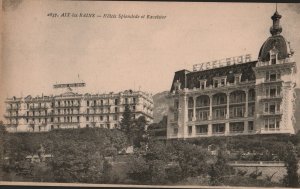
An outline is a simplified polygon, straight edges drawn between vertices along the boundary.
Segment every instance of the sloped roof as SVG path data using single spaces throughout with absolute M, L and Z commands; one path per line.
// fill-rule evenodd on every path
M 227 82 L 232 83 L 234 83 L 234 75 L 237 74 L 241 74 L 241 82 L 248 80 L 248 81 L 252 81 L 256 79 L 255 74 L 252 68 L 256 66 L 257 61 L 251 61 L 253 62 L 249 62 L 240 64 L 236 64 L 224 67 L 221 67 L 213 69 L 201 71 L 191 72 L 184 74 L 184 70 L 183 70 L 176 72 L 173 81 L 171 89 L 172 92 L 174 89 L 174 84 L 178 79 L 181 83 L 181 89 L 186 88 L 193 89 L 194 87 L 199 88 L 200 86 L 200 80 L 205 80 L 206 78 L 206 87 L 208 87 L 213 84 L 213 78 L 215 77 L 219 77 L 226 76 L 227 78 Z M 186 87 L 184 83 L 186 83 Z
M 281 35 L 276 35 L 269 37 L 264 43 L 259 52 L 258 58 L 262 61 L 269 61 L 270 59 L 270 55 L 269 53 L 271 49 L 273 49 L 274 46 L 277 51 L 278 49 L 278 59 L 284 59 L 290 56 L 288 55 L 291 54 L 289 47 L 285 38 Z

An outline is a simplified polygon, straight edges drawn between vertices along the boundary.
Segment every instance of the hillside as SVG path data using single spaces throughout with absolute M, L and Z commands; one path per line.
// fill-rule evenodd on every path
M 168 114 L 168 106 L 171 100 L 167 99 L 167 94 L 168 96 L 169 91 L 164 91 L 159 93 L 158 93 L 153 96 L 154 106 L 153 116 L 154 118 L 154 123 L 157 123 L 162 120 L 163 116 Z
M 170 91 L 164 91 L 159 93 L 158 93 L 153 96 L 154 104 L 154 122 L 157 123 L 162 119 L 164 115 L 167 115 L 168 108 L 168 104 L 172 102 L 170 100 L 166 98 L 169 92 Z M 296 101 L 296 108 L 295 112 L 296 122 L 296 129 L 299 130 L 300 130 L 300 116 L 297 115 L 300 115 L 300 90 L 298 87 L 295 91 L 297 96 Z

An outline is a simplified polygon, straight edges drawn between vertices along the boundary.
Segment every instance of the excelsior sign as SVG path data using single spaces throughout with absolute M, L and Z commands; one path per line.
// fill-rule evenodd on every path
M 251 61 L 251 54 L 248 54 L 244 55 L 233 57 L 223 59 L 210 62 L 206 62 L 198 64 L 193 65 L 193 71 L 200 71 L 217 68 L 220 67 L 229 66 L 235 64 L 239 64 L 249 62 Z

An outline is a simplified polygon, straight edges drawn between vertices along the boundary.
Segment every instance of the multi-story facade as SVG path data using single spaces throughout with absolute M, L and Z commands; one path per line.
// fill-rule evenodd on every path
M 183 70 L 175 72 L 175 73 L 169 97 L 173 103 L 169 107 L 168 115 L 167 138 L 185 138 L 215 136 L 225 136 L 247 134 L 269 134 L 280 133 L 295 134 L 295 120 L 294 116 L 295 96 L 294 88 L 296 84 L 296 64 L 293 58 L 294 52 L 290 49 L 290 45 L 281 34 L 282 29 L 279 22 L 281 17 L 276 10 L 272 17 L 273 25 L 270 29 L 271 36 L 264 42 L 259 52 L 258 60 L 252 62 L 250 55 L 228 58 L 220 61 L 216 61 L 195 65 L 193 71 Z
M 72 84 L 64 84 L 54 85 L 54 88 L 66 87 L 67 91 L 61 94 L 48 96 L 33 97 L 30 95 L 24 98 L 18 98 L 14 97 L 6 99 L 6 114 L 5 114 L 7 130 L 11 132 L 34 132 L 49 131 L 53 129 L 94 127 L 111 128 L 117 128 L 120 122 L 126 105 L 128 105 L 133 113 L 134 118 L 138 118 L 140 116 L 145 116 L 146 120 L 151 123 L 153 119 L 153 102 L 152 95 L 145 92 L 128 90 L 119 93 L 97 94 L 81 94 L 73 92 L 71 88 L 79 86 L 85 86 L 85 83 L 74 83 Z

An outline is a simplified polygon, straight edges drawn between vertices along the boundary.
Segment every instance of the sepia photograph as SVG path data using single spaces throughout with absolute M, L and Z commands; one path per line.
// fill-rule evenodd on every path
M 53 186 L 102 187 L 229 188 L 300 188 L 300 73 L 297 69 L 300 49 L 300 4 L 295 3 L 221 2 L 112 1 L 24 0 L 2 0 L 0 23 L 1 34 L 0 87 L 0 186 Z

